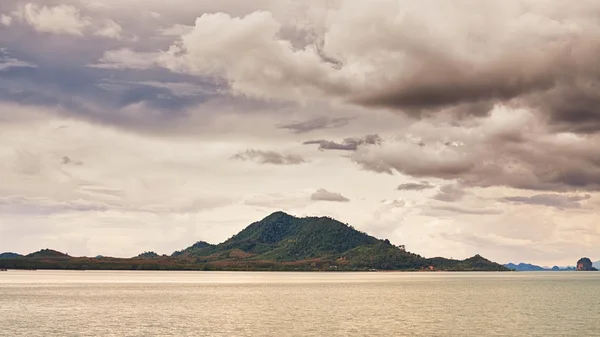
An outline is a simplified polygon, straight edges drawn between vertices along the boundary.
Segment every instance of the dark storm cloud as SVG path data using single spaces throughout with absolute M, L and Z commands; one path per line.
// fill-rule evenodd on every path
M 391 84 L 389 88 L 361 99 L 357 102 L 369 106 L 380 106 L 401 109 L 413 115 L 419 115 L 425 112 L 442 108 L 466 105 L 472 114 L 481 115 L 489 112 L 484 108 L 492 105 L 482 105 L 483 109 L 477 109 L 476 103 L 501 102 L 525 95 L 529 93 L 552 88 L 555 80 L 550 72 L 523 71 L 527 68 L 516 64 L 517 60 L 504 60 L 497 64 L 490 64 L 488 69 L 478 72 L 473 70 L 471 65 L 458 60 L 448 60 L 444 54 L 438 54 L 422 60 L 424 64 L 422 68 L 407 78 L 396 84 Z
M 332 141 L 324 140 L 313 140 L 302 142 L 306 145 L 317 144 L 319 145 L 319 150 L 334 150 L 355 151 L 362 145 L 366 144 L 371 145 L 378 145 L 383 141 L 379 135 L 374 134 L 372 135 L 368 135 L 363 138 L 346 138 L 340 143 Z
M 495 117 L 485 118 L 485 124 L 474 129 L 470 127 L 452 127 L 452 132 L 463 129 L 458 134 L 459 142 L 446 142 L 443 132 L 432 128 L 423 134 L 441 141 L 418 148 L 406 141 L 390 141 L 383 143 L 380 147 L 360 148 L 351 154 L 351 160 L 358 164 L 361 168 L 375 172 L 391 174 L 398 172 L 416 178 L 435 178 L 458 181 L 462 186 L 476 186 L 480 187 L 505 186 L 519 189 L 562 192 L 574 190 L 600 191 L 600 161 L 597 154 L 600 143 L 600 135 L 584 134 L 556 134 L 551 126 L 546 126 L 533 115 L 528 113 L 512 119 L 518 112 L 509 110 L 503 110 L 495 113 Z
M 348 202 L 351 200 L 339 193 L 331 192 L 324 189 L 320 189 L 311 195 L 311 200 L 316 201 L 322 201 L 343 202 Z
M 285 124 L 278 124 L 277 127 L 281 129 L 287 129 L 293 133 L 300 134 L 322 129 L 337 128 L 342 127 L 348 125 L 352 118 L 343 117 L 335 118 L 321 117 L 318 118 L 302 122 L 289 123 Z
M 600 73 L 597 77 L 586 79 L 582 78 L 575 81 L 557 86 L 550 90 L 546 93 L 538 95 L 532 99 L 532 108 L 536 109 L 542 113 L 547 112 L 554 126 L 557 131 L 565 131 L 579 133 L 594 133 L 600 130 Z
M 262 164 L 289 165 L 295 165 L 304 163 L 305 161 L 301 156 L 290 154 L 283 154 L 273 151 L 266 151 L 253 149 L 249 149 L 244 152 L 239 153 L 233 156 L 232 159 L 247 161 L 253 161 Z
M 557 194 L 539 194 L 529 197 L 523 197 L 519 196 L 500 198 L 501 201 L 519 204 L 535 205 L 552 207 L 560 209 L 577 208 L 582 207 L 581 202 L 590 199 L 591 195 L 587 194 L 583 195 L 577 195 L 573 196 Z
M 558 130 L 581 133 L 592 133 L 600 130 L 600 68 L 593 56 L 600 52 L 600 41 L 582 38 L 568 42 L 562 47 L 550 46 L 542 59 L 534 53 L 525 51 L 516 56 L 508 54 L 496 59 L 487 60 L 480 65 L 475 65 L 471 62 L 453 58 L 440 51 L 419 59 L 417 70 L 384 88 L 367 93 L 354 100 L 358 104 L 370 107 L 383 107 L 397 110 L 417 118 L 423 118 L 438 114 L 446 114 L 461 118 L 484 116 L 490 112 L 495 103 L 534 110 Z
M 422 190 L 434 188 L 436 186 L 434 186 L 427 182 L 420 182 L 418 183 L 408 183 L 402 184 L 397 187 L 397 190 L 420 191 L 422 191 Z

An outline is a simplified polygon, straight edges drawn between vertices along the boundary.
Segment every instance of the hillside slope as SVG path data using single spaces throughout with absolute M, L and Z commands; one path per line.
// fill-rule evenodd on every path
M 70 256 L 64 253 L 59 252 L 55 250 L 49 249 L 42 249 L 42 250 L 26 255 L 25 258 L 47 259 L 61 259 L 70 258 Z
M 200 242 L 182 251 L 175 252 L 172 256 L 193 258 L 205 263 L 216 263 L 231 265 L 248 264 L 268 261 L 286 265 L 300 265 L 308 263 L 325 265 L 329 268 L 356 269 L 381 269 L 420 270 L 425 269 L 454 270 L 508 270 L 507 268 L 489 261 L 485 263 L 475 258 L 462 261 L 439 258 L 427 259 L 394 246 L 387 240 L 378 239 L 331 218 L 325 217 L 312 217 L 298 218 L 282 212 L 276 212 L 263 219 L 253 223 L 223 243 L 216 245 Z
M 252 224 L 222 243 L 214 245 L 200 240 L 186 249 L 174 252 L 171 256 L 162 255 L 152 252 L 145 252 L 133 258 L 98 258 L 72 257 L 56 251 L 47 249 L 24 256 L 0 260 L 0 268 L 29 269 L 163 270 L 275 270 L 322 271 L 398 270 L 417 271 L 423 270 L 470 271 L 509 271 L 506 267 L 490 261 L 478 255 L 464 260 L 455 260 L 438 257 L 434 258 L 427 258 L 405 251 L 403 247 L 395 246 L 387 240 L 378 239 L 330 217 L 310 217 L 298 218 L 282 212 L 276 212 Z
M 0 259 L 8 259 L 21 257 L 23 255 L 19 254 L 10 252 L 6 252 L 4 253 L 0 253 Z

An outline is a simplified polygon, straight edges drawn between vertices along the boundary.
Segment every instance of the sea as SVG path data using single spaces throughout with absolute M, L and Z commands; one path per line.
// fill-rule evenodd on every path
M 511 272 L 499 273 L 473 272 L 469 273 L 437 272 L 217 272 L 159 271 L 10 271 L 0 271 L 0 336 L 277 336 L 478 336 L 600 336 L 600 272 Z

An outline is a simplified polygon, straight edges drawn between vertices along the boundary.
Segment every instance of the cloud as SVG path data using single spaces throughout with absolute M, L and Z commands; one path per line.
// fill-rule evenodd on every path
M 69 5 L 61 5 L 50 7 L 30 3 L 25 5 L 15 12 L 14 16 L 23 21 L 39 32 L 58 34 L 64 34 L 78 36 L 83 36 L 85 28 L 91 26 L 91 18 L 82 16 L 80 12 L 76 7 Z
M 178 42 L 173 44 L 167 51 L 152 53 L 137 53 L 129 49 L 118 52 L 107 52 L 95 66 L 99 67 L 112 68 L 118 67 L 123 68 L 131 66 L 138 68 L 142 65 L 146 67 L 159 66 L 175 71 L 199 75 L 219 76 L 227 80 L 232 90 L 251 97 L 262 98 L 278 97 L 303 101 L 304 93 L 319 94 L 326 92 L 339 92 L 348 82 L 336 75 L 335 67 L 327 62 L 322 62 L 322 57 L 314 46 L 298 49 L 293 48 L 292 43 L 277 37 L 282 25 L 274 19 L 272 13 L 265 11 L 257 11 L 242 17 L 232 17 L 226 13 L 204 14 L 196 19 L 193 30 L 178 37 Z M 285 83 L 292 83 L 296 88 L 290 89 L 290 85 Z
M 496 186 L 508 186 L 520 189 L 564 191 L 581 189 L 592 190 L 600 190 L 600 162 L 596 159 L 595 148 L 600 145 L 600 135 L 584 135 L 573 133 L 557 132 L 532 112 L 524 110 L 516 110 L 501 106 L 496 106 L 490 116 L 475 118 L 464 124 L 439 125 L 424 122 L 416 124 L 405 131 L 417 133 L 425 140 L 422 146 L 416 146 L 413 141 L 405 139 L 390 139 L 376 147 L 362 147 L 351 154 L 351 160 L 364 169 L 382 173 L 392 173 L 397 172 L 419 178 L 437 178 L 449 180 L 458 180 L 462 185 L 483 187 Z
M 58 201 L 48 198 L 30 198 L 22 196 L 12 196 L 8 197 L 0 197 L 0 208 L 3 212 L 10 213 L 21 213 L 26 212 L 39 215 L 69 212 L 103 212 L 115 207 L 115 205 L 111 205 L 101 202 L 85 200 L 62 201 Z
M 192 26 L 177 24 L 176 24 L 172 26 L 167 28 L 162 28 L 158 30 L 159 35 L 164 36 L 181 36 L 190 33 L 195 28 Z
M 386 208 L 390 209 L 397 208 L 401 208 L 406 206 L 406 201 L 405 201 L 401 199 L 396 199 L 394 200 L 383 200 L 382 203 L 386 206 L 388 206 Z
M 506 197 L 499 199 L 501 201 L 525 205 L 536 205 L 552 207 L 560 209 L 579 208 L 582 206 L 580 202 L 591 199 L 591 194 L 577 195 L 547 194 L 538 194 L 528 197 L 517 196 L 511 197 Z
M 92 33 L 96 36 L 117 40 L 122 40 L 123 29 L 121 25 L 109 18 L 95 17 L 82 14 L 80 8 L 67 4 L 51 6 L 29 3 L 19 7 L 11 13 L 12 17 L 4 14 L 0 18 L 0 22 L 7 26 L 11 24 L 14 19 L 28 25 L 38 32 L 59 35 L 82 37 L 88 33 Z
M 324 140 L 313 140 L 302 142 L 306 145 L 319 144 L 319 150 L 333 150 L 356 151 L 362 144 L 373 145 L 379 145 L 382 141 L 381 137 L 376 134 L 368 135 L 363 138 L 346 138 L 340 143 L 332 141 Z
M 121 35 L 123 30 L 121 26 L 121 25 L 110 19 L 105 21 L 104 25 L 95 32 L 94 35 L 100 36 L 112 39 L 118 40 L 122 39 L 122 35 Z
M 280 210 L 286 210 L 292 208 L 299 208 L 307 205 L 308 204 L 306 191 L 300 191 L 298 192 L 285 192 L 279 193 L 257 194 L 252 194 L 243 198 L 242 204 L 255 207 L 261 207 Z
M 266 151 L 253 149 L 249 149 L 244 152 L 239 153 L 233 156 L 232 159 L 247 161 L 253 161 L 262 164 L 289 165 L 295 165 L 304 163 L 305 161 L 301 156 L 290 154 L 283 154 L 273 151 Z
M 317 118 L 302 122 L 298 122 L 283 124 L 278 124 L 277 127 L 281 129 L 287 129 L 293 133 L 300 134 L 307 133 L 312 131 L 324 129 L 337 128 L 345 126 L 350 122 L 351 118 L 343 117 L 334 118 L 322 117 Z
M 463 154 L 460 148 L 456 149 L 442 144 L 435 144 L 431 146 L 424 147 L 422 143 L 415 143 L 405 140 L 395 140 L 397 141 L 386 142 L 377 147 L 362 147 L 352 154 L 351 159 L 365 169 L 381 173 L 392 173 L 396 170 L 407 175 L 415 177 L 436 177 L 444 179 L 452 179 L 469 172 L 472 168 L 474 159 L 467 153 Z
M 10 26 L 12 23 L 12 18 L 10 16 L 3 14 L 1 14 L 0 17 L 0 24 L 4 25 L 5 26 Z
M 311 195 L 311 200 L 316 201 L 323 201 L 344 202 L 349 202 L 350 200 L 339 193 L 331 192 L 328 191 L 324 189 L 320 189 Z
M 27 62 L 11 57 L 11 55 L 6 49 L 0 48 L 0 71 L 6 70 L 12 68 L 37 68 L 38 66 L 34 64 Z
M 403 1 L 383 0 L 373 5 L 350 0 L 339 0 L 334 6 L 316 5 L 309 10 L 297 5 L 299 23 L 288 27 L 285 15 L 276 15 L 273 8 L 237 17 L 222 13 L 204 14 L 197 19 L 191 32 L 182 31 L 167 51 L 150 54 L 129 52 L 144 59 L 152 54 L 156 63 L 143 63 L 185 73 L 219 76 L 228 82 L 232 91 L 252 97 L 303 101 L 322 98 L 342 100 L 365 106 L 389 108 L 418 118 L 447 113 L 461 117 L 487 115 L 495 104 L 507 104 L 533 110 L 546 118 L 559 129 L 581 132 L 600 130 L 596 106 L 600 101 L 596 88 L 600 74 L 596 66 L 596 57 L 600 44 L 596 38 L 600 31 L 600 24 L 589 17 L 600 10 L 600 4 L 593 1 L 579 1 L 577 6 L 528 0 L 474 4 L 466 1 L 452 6 L 439 2 L 424 2 L 407 6 Z M 127 67 L 127 63 L 108 52 L 101 61 L 107 68 L 112 63 Z M 303 35 L 301 43 L 285 32 L 294 29 Z M 139 61 L 128 59 L 135 68 L 140 65 Z M 473 10 L 481 14 L 476 17 L 468 16 Z M 445 10 L 443 19 L 438 13 Z
M 105 52 L 99 62 L 90 65 L 88 67 L 104 69 L 146 69 L 154 67 L 160 62 L 160 53 L 138 53 L 126 48 L 115 50 Z
M 61 163 L 64 165 L 70 165 L 79 166 L 84 164 L 82 162 L 78 160 L 74 160 L 67 156 L 63 156 L 61 159 Z
M 505 213 L 499 209 L 475 208 L 471 208 L 463 207 L 455 205 L 435 205 L 430 208 L 434 210 L 446 211 L 455 213 L 459 213 L 471 215 L 493 215 Z
M 397 187 L 397 190 L 420 191 L 427 189 L 430 189 L 436 187 L 427 182 L 420 182 L 418 183 L 406 183 L 402 184 Z
M 440 201 L 449 202 L 455 202 L 461 200 L 467 193 L 461 188 L 455 185 L 446 185 L 441 187 L 439 192 L 433 198 Z

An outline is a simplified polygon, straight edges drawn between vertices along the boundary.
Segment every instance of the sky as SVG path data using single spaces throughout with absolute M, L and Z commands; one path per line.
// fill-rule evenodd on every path
M 600 67 L 600 3 L 596 0 L 563 1 L 543 0 L 481 1 L 407 0 L 218 0 L 2 0 L 0 6 L 0 250 L 27 253 L 48 247 L 77 256 L 134 256 L 146 250 L 166 255 L 202 240 L 217 244 L 273 212 L 281 210 L 297 216 L 329 216 L 426 257 L 464 258 L 478 254 L 501 263 L 524 261 L 544 265 L 572 265 L 582 256 L 600 260 Z

